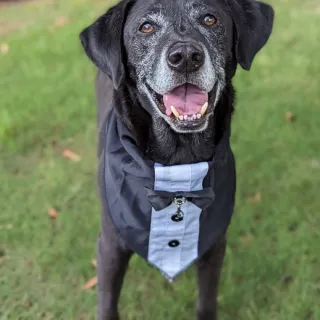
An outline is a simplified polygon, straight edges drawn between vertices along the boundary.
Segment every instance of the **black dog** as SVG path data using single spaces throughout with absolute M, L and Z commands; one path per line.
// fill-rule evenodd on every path
M 132 252 L 136 252 L 162 271 L 167 278 L 171 279 L 195 261 L 197 265 L 199 296 L 197 308 L 197 320 L 217 319 L 216 300 L 220 271 L 225 252 L 226 242 L 225 234 L 233 212 L 235 188 L 235 166 L 229 143 L 231 115 L 233 111 L 234 91 L 231 83 L 238 64 L 244 69 L 249 70 L 254 57 L 267 41 L 271 33 L 273 22 L 273 9 L 267 4 L 250 0 L 123 0 L 81 33 L 80 38 L 87 54 L 100 70 L 97 77 L 97 93 L 99 129 L 99 178 L 102 203 L 102 229 L 98 244 L 98 320 L 119 319 L 117 305 L 124 276 Z

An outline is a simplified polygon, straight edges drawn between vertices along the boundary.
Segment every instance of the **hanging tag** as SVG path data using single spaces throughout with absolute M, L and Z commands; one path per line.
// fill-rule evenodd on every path
M 177 211 L 176 212 L 177 218 L 182 218 L 183 216 L 183 211 L 181 210 L 181 206 L 186 202 L 186 198 L 182 196 L 180 197 L 175 197 L 174 199 L 174 203 L 175 203 L 177 207 Z

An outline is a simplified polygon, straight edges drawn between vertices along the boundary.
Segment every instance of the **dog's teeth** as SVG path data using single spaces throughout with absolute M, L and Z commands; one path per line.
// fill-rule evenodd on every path
M 201 113 L 189 115 L 182 115 L 178 114 L 177 116 L 178 111 L 172 106 L 171 109 L 174 114 L 179 120 L 184 121 L 191 121 L 199 119 L 203 116 L 202 115 Z M 204 113 L 206 111 L 205 109 Z
M 179 118 L 180 114 L 179 113 L 174 106 L 171 106 L 171 110 L 176 117 Z
M 202 107 L 200 111 L 200 114 L 203 115 L 204 115 L 207 110 L 208 106 L 208 102 L 206 102 Z

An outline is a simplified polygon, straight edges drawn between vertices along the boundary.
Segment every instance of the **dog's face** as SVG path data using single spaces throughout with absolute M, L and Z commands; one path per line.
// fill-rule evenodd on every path
M 166 121 L 174 131 L 182 133 L 204 131 L 226 84 L 227 65 L 235 67 L 237 63 L 248 70 L 255 55 L 267 41 L 271 32 L 273 20 L 273 10 L 269 5 L 251 0 L 123 0 L 101 17 L 91 26 L 82 32 L 81 39 L 87 54 L 98 67 L 110 76 L 116 89 L 129 78 L 134 81 L 140 93 L 147 98 L 148 104 L 145 108 L 155 120 L 160 117 Z
M 140 92 L 148 96 L 150 102 L 153 107 L 151 111 L 154 117 L 163 117 L 176 132 L 201 131 L 206 128 L 209 116 L 213 114 L 215 106 L 225 86 L 225 69 L 226 61 L 232 59 L 233 27 L 231 17 L 225 13 L 218 1 L 207 1 L 193 0 L 185 1 L 159 0 L 150 1 L 140 0 L 135 3 L 129 13 L 124 28 L 124 45 L 126 50 L 130 75 L 135 79 Z

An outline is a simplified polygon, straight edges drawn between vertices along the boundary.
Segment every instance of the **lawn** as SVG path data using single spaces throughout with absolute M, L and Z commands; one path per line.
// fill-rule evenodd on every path
M 91 262 L 94 257 L 96 237 L 99 231 L 99 206 L 96 187 L 96 152 L 94 83 L 95 69 L 83 53 L 78 40 L 78 33 L 99 14 L 103 12 L 111 2 L 82 0 L 62 1 L 41 0 L 15 6 L 0 6 L 0 241 L 0 284 L 0 320 L 50 320 L 84 320 L 95 319 L 95 289 L 82 290 L 82 286 L 96 274 Z M 229 238 L 219 297 L 221 320 L 320 320 L 320 199 L 319 195 L 320 185 L 320 7 L 317 0 L 282 0 L 272 0 L 276 13 L 276 21 L 273 35 L 266 48 L 258 55 L 250 73 L 239 70 L 234 83 L 238 92 L 236 112 L 233 122 L 232 144 L 237 160 L 238 183 L 236 212 L 228 232 Z M 171 285 L 156 271 L 139 258 L 133 257 L 121 299 L 121 312 L 124 320 L 194 320 L 194 302 L 197 294 L 192 267 Z M 74 157 L 66 156 L 66 151 L 75 152 Z

